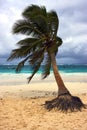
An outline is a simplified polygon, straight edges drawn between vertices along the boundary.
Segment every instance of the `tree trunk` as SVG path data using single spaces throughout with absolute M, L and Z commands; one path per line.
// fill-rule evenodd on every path
M 69 92 L 65 86 L 63 81 L 58 71 L 58 68 L 56 63 L 55 54 L 53 53 L 49 56 L 51 56 L 51 60 L 54 74 L 56 82 L 57 82 L 58 88 L 58 95 L 63 95 L 61 94 L 69 93 Z
M 82 108 L 86 108 L 85 104 L 83 104 L 80 98 L 75 96 L 72 96 L 65 86 L 63 81 L 58 71 L 58 70 L 55 58 L 55 54 L 53 52 L 51 55 L 50 53 L 52 65 L 54 74 L 58 87 L 59 91 L 58 89 L 58 97 L 50 101 L 46 101 L 45 104 L 46 109 L 51 110 L 54 108 L 58 108 L 57 109 L 62 111 L 65 112 L 72 111 L 70 112 L 77 111 L 81 111 Z

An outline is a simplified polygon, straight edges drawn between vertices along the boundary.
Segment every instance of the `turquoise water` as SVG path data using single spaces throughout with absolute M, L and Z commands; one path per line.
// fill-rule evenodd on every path
M 60 65 L 58 66 L 59 70 L 59 72 L 60 70 L 62 74 L 62 72 L 65 73 L 87 73 L 87 65 Z M 11 73 L 15 74 L 16 72 L 15 73 L 16 65 L 0 65 L 0 74 L 7 73 Z M 20 73 L 31 73 L 32 71 L 31 66 L 26 65 L 25 67 L 24 65 L 24 67 L 21 71 Z M 41 73 L 41 69 L 42 70 L 44 66 L 41 66 L 41 67 L 38 72 L 39 73 Z M 52 69 L 51 70 L 52 72 Z

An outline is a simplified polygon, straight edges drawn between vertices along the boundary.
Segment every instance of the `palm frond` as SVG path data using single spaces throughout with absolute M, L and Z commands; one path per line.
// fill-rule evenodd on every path
M 37 5 L 31 5 L 29 6 L 24 10 L 22 14 L 24 17 L 25 18 L 29 19 L 29 21 L 32 17 L 33 18 L 38 15 L 42 15 L 46 16 L 47 14 L 45 6 L 38 7 L 40 6 Z
M 39 56 L 40 57 L 38 57 L 34 55 L 35 53 L 31 56 L 31 60 L 29 62 L 32 66 L 32 70 L 33 70 L 32 74 L 28 79 L 28 83 L 29 83 L 35 74 L 39 69 L 42 62 L 44 58 L 44 49 L 43 52 L 42 50 L 40 54 L 40 52 L 36 54 Z M 40 55 L 38 55 L 38 54 L 39 54 Z
M 26 38 L 22 40 L 20 40 L 17 44 L 17 45 L 22 46 L 27 46 L 28 48 L 26 49 L 30 49 L 36 46 L 38 47 L 40 44 L 41 46 L 45 39 L 46 38 L 43 38 L 39 39 L 41 38 L 37 39 L 39 38 Z
M 30 55 L 28 56 L 17 65 L 16 72 L 20 72 L 21 70 L 24 66 L 25 62 L 29 59 Z
M 57 13 L 55 11 L 52 11 L 48 12 L 48 23 L 49 31 L 51 35 L 52 37 L 53 35 L 53 37 L 57 35 L 58 25 L 59 27 L 59 21 Z
M 34 53 L 29 55 L 17 65 L 16 72 L 20 72 L 20 71 L 24 66 L 25 62 L 28 60 L 31 65 L 32 65 L 38 61 L 41 57 L 41 55 L 45 54 L 44 53 L 44 49 L 41 49 L 41 50 L 34 52 L 32 52 Z M 29 59 L 30 59 L 30 60 L 29 61 Z
M 13 34 L 18 34 L 19 33 L 27 35 L 30 35 L 34 37 L 40 37 L 42 35 L 42 31 L 41 33 L 34 25 L 33 27 L 33 24 L 26 20 L 18 20 L 14 25 L 12 30 Z
M 47 32 L 47 15 L 46 8 L 44 6 L 40 7 L 36 5 L 30 5 L 32 6 L 28 6 L 25 10 L 24 9 L 23 16 L 29 20 L 31 23 L 32 21 L 32 23 L 38 30 L 44 34 L 48 33 Z
M 29 48 L 27 46 L 23 46 L 17 49 L 12 50 L 12 51 L 9 58 L 6 60 L 11 61 L 14 59 L 18 58 L 22 58 L 26 56 L 30 53 L 30 50 L 26 48 Z M 25 52 L 25 50 L 26 50 L 26 51 Z
M 37 29 L 41 32 L 42 32 L 43 36 L 47 36 L 45 35 L 48 33 L 48 29 L 47 25 L 48 27 L 47 18 L 42 15 L 38 14 L 40 15 L 37 15 L 33 18 L 32 19 L 33 25 L 35 25 Z
M 30 57 L 29 62 L 30 65 L 34 65 L 35 63 L 36 62 L 37 62 L 39 58 L 40 60 L 41 55 L 44 55 L 44 52 L 45 48 L 44 47 L 40 49 L 38 49 L 32 53 Z
M 43 58 L 42 58 L 35 64 L 34 64 L 33 68 L 33 72 L 31 76 L 29 77 L 28 78 L 28 83 L 29 83 L 35 74 L 39 69 L 42 61 L 43 61 Z
M 25 57 L 34 51 L 38 49 L 36 48 L 42 48 L 41 51 L 43 48 L 44 47 L 42 43 L 43 43 L 44 39 L 45 38 L 40 39 L 36 39 L 36 40 L 32 38 L 26 38 L 28 39 L 24 39 L 18 42 L 17 44 L 18 44 L 21 46 L 17 49 L 12 50 L 10 57 L 9 56 L 8 61 L 10 61 L 17 58 L 21 58 Z M 32 43 L 31 44 L 31 42 L 32 42 Z
M 45 64 L 43 66 L 42 79 L 45 79 L 50 73 L 51 63 L 51 59 L 49 55 L 50 54 L 46 54 L 45 59 Z
M 21 40 L 18 42 L 16 43 L 20 46 L 27 45 L 29 45 L 33 43 L 38 40 L 40 39 L 36 38 L 33 38 L 29 37 L 31 38 L 26 38 Z

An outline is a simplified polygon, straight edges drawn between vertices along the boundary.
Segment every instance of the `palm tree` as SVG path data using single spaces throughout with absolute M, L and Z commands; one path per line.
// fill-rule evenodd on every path
M 65 86 L 63 81 L 58 71 L 57 63 L 55 58 L 58 51 L 59 46 L 62 44 L 62 40 L 61 38 L 57 36 L 57 33 L 59 25 L 59 20 L 56 12 L 54 11 L 47 12 L 46 8 L 44 6 L 40 7 L 36 5 L 30 5 L 32 6 L 28 6 L 22 13 L 23 19 L 19 20 L 14 24 L 13 29 L 13 34 L 26 34 L 28 37 L 24 39 L 19 41 L 17 44 L 19 46 L 17 49 L 13 50 L 8 60 L 12 60 L 16 58 L 22 58 L 22 60 L 18 65 L 16 69 L 17 72 L 19 72 L 22 68 L 24 66 L 25 62 L 27 62 L 31 65 L 33 70 L 32 74 L 28 79 L 29 83 L 35 74 L 39 69 L 43 60 L 45 60 L 45 64 L 43 69 L 42 72 L 42 77 L 43 79 L 47 77 L 50 73 L 51 63 L 52 65 L 53 71 L 58 87 L 58 97 L 54 99 L 51 101 L 47 101 L 45 102 L 45 106 L 48 110 L 52 110 L 50 109 L 57 107 L 58 110 L 66 111 L 70 110 L 73 111 L 77 110 L 81 110 L 81 108 L 85 107 L 85 106 L 79 98 L 77 97 L 72 96 Z

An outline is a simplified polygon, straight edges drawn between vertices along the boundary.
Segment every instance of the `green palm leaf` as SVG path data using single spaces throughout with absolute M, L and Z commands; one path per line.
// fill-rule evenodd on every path
M 36 63 L 41 57 L 43 54 L 44 56 L 44 48 L 40 49 L 42 50 L 38 50 L 28 56 L 17 65 L 16 72 L 20 72 L 20 71 L 24 66 L 25 62 L 27 61 L 32 65 Z
M 51 63 L 51 59 L 48 53 L 45 55 L 45 64 L 43 66 L 42 79 L 45 79 L 50 73 Z
M 39 69 L 44 58 L 44 49 L 40 50 L 39 50 L 33 53 L 31 56 L 29 62 L 31 66 L 32 64 L 32 70 L 33 70 L 32 74 L 28 79 L 28 83 L 29 83 L 35 74 Z
M 49 31 L 51 35 L 51 37 L 53 37 L 57 35 L 57 32 L 59 24 L 59 20 L 56 12 L 54 11 L 50 11 L 52 12 L 48 12 L 48 21 Z
M 37 39 L 33 38 L 35 39 L 31 38 L 28 38 L 24 39 L 18 42 L 17 44 L 21 46 L 17 49 L 14 49 L 11 54 L 9 58 L 7 59 L 11 61 L 12 60 L 16 58 L 22 58 L 28 55 L 37 49 L 37 48 L 42 47 L 43 47 L 42 44 L 42 43 L 44 39 L 43 38 L 41 39 Z M 41 50 L 42 50 L 42 49 L 41 48 Z
M 30 6 L 29 6 L 24 10 L 22 14 L 24 18 L 26 18 L 30 20 L 36 16 L 40 15 L 45 16 L 47 15 L 46 8 L 43 6 L 40 7 L 36 5 L 32 5 Z
M 41 56 L 44 55 L 45 48 L 44 47 L 40 49 L 38 49 L 32 53 L 30 57 L 29 62 L 30 65 L 34 65 L 38 60 L 38 58 L 39 60 Z
M 48 27 L 47 15 L 46 8 L 44 6 L 40 7 L 36 5 L 31 5 L 33 6 L 28 6 L 24 11 L 22 14 L 26 19 L 30 20 L 33 24 L 34 25 L 36 26 L 38 30 L 40 30 L 45 36 L 47 32 L 48 34 L 48 30 L 47 27 L 48 29 L 47 25 Z
M 24 66 L 25 62 L 29 59 L 30 55 L 28 56 L 17 65 L 16 72 L 20 72 L 21 70 Z
M 26 48 L 29 48 L 27 46 L 23 46 L 17 49 L 12 50 L 12 51 L 9 58 L 8 57 L 8 61 L 10 61 L 17 58 L 22 58 L 27 56 L 30 52 L 30 50 Z M 26 50 L 26 51 L 25 52 L 25 50 Z
M 29 37 L 31 38 L 26 38 L 21 40 L 18 42 L 16 43 L 20 46 L 21 46 L 25 45 L 30 46 L 30 44 L 32 44 L 34 42 L 40 40 L 37 38 L 33 38 Z
M 36 47 L 42 46 L 43 41 L 44 43 L 45 38 L 40 38 L 42 39 L 38 38 L 40 39 L 34 38 L 24 38 L 26 39 L 20 40 L 17 44 L 17 45 L 22 46 L 27 46 L 28 51 L 29 50 L 32 49 Z
M 40 30 L 41 33 L 42 31 L 42 33 L 45 37 L 48 32 L 47 27 L 47 18 L 42 15 L 36 15 L 33 19 L 32 17 L 33 25 L 35 25 L 38 30 Z
M 34 37 L 39 37 L 43 34 L 34 26 L 33 25 L 33 24 L 26 20 L 19 20 L 14 24 L 13 29 L 13 33 L 15 34 L 19 33 L 33 36 Z

